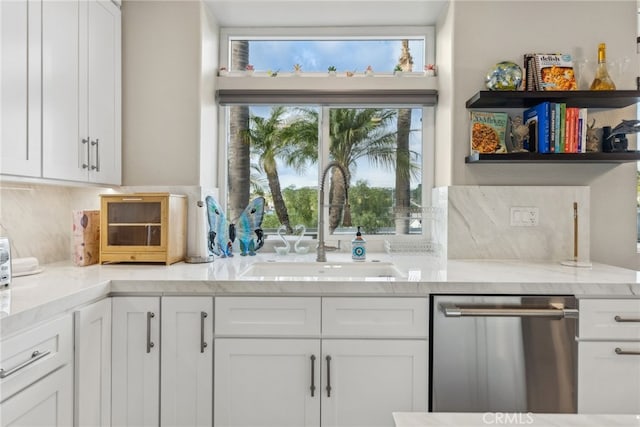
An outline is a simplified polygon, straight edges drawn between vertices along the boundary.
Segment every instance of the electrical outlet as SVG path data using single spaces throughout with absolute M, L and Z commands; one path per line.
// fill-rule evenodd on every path
M 525 227 L 538 226 L 539 220 L 539 209 L 536 207 L 511 207 L 510 214 L 510 225 L 518 227 Z

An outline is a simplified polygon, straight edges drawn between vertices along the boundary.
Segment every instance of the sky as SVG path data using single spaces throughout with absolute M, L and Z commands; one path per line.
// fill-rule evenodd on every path
M 308 41 L 290 40 L 252 40 L 249 44 L 249 61 L 257 71 L 274 71 L 291 72 L 294 64 L 301 64 L 303 72 L 326 72 L 328 66 L 333 65 L 339 72 L 350 71 L 362 72 L 370 65 L 375 72 L 391 73 L 398 62 L 401 52 L 401 40 L 312 40 Z M 371 187 L 395 187 L 395 174 L 369 165 L 365 160 L 358 164 L 356 173 L 352 180 L 353 185 L 357 180 L 365 179 Z M 299 188 L 307 186 L 316 187 L 318 174 L 317 165 L 310 166 L 304 175 L 278 164 L 279 175 L 282 188 L 292 186 Z M 413 70 L 422 71 L 424 66 L 424 40 L 409 40 L 409 47 L 414 63 Z M 411 150 L 422 152 L 421 131 L 410 133 Z M 412 129 L 421 129 L 421 109 L 414 109 L 412 113 Z M 270 107 L 251 107 L 251 114 L 268 117 Z M 417 182 L 411 186 L 416 187 Z

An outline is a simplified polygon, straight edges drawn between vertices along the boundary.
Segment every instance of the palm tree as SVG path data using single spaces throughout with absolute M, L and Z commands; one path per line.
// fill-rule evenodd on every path
M 249 106 L 231 106 L 230 111 L 229 124 L 228 171 L 228 209 L 230 218 L 238 218 L 249 202 L 251 185 L 250 180 L 250 148 L 245 138 L 246 132 L 249 126 Z M 245 40 L 233 40 L 231 44 L 232 53 L 231 58 L 231 70 L 244 70 L 248 63 L 249 49 L 249 42 Z
M 410 161 L 409 142 L 409 135 L 411 128 L 411 109 L 405 108 L 398 109 L 397 130 L 397 149 L 396 166 L 395 189 L 395 210 L 396 234 L 409 234 L 410 218 L 410 176 L 407 172 L 409 169 L 404 166 Z M 413 60 L 409 51 L 408 40 L 402 40 L 402 48 L 399 63 L 403 71 L 412 72 Z
M 281 135 L 284 124 L 283 120 L 286 110 L 282 105 L 272 108 L 270 116 L 266 118 L 258 116 L 250 116 L 250 126 L 246 134 L 251 147 L 252 154 L 258 156 L 258 162 L 260 167 L 266 175 L 276 214 L 281 224 L 286 226 L 287 232 L 292 234 L 293 230 L 290 224 L 288 213 L 281 190 L 277 166 L 277 159 L 281 154 L 286 144 Z
M 344 108 L 344 109 L 330 109 L 330 152 L 331 160 L 336 161 L 347 170 L 346 186 L 339 170 L 333 170 L 331 174 L 329 194 L 330 205 L 328 222 L 331 233 L 337 228 L 342 214 L 342 208 L 351 177 L 356 168 L 358 160 L 367 159 L 370 164 L 392 170 L 398 167 L 404 168 L 403 175 L 410 176 L 416 169 L 416 165 L 411 161 L 412 153 L 398 164 L 397 160 L 396 131 L 390 129 L 389 125 L 397 114 L 396 110 L 369 108 L 360 109 Z M 290 125 L 291 133 L 291 147 L 295 147 L 296 155 L 288 160 L 288 164 L 293 165 L 317 161 L 317 155 L 311 156 L 307 150 L 309 145 L 314 147 L 317 154 L 318 123 L 318 111 L 314 109 L 302 109 L 299 119 Z

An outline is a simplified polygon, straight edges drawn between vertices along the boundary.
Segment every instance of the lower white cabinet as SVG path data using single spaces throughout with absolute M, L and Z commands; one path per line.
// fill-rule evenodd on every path
M 213 297 L 113 297 L 112 384 L 112 426 L 210 426 L 212 418 L 213 364 Z
M 163 297 L 161 304 L 161 407 L 161 426 L 211 426 L 213 415 L 213 299 L 209 297 Z
M 75 368 L 75 383 L 74 426 L 106 427 L 111 425 L 111 299 L 107 298 L 82 308 L 74 312 L 75 354 L 74 362 Z
M 579 347 L 579 366 L 578 413 L 593 413 L 640 414 L 640 342 L 580 342 Z
M 585 299 L 579 301 L 580 317 L 578 352 L 578 413 L 632 414 L 640 414 L 640 299 Z
M 325 426 L 342 426 L 393 427 L 393 411 L 426 411 L 428 399 L 428 308 L 426 298 L 329 298 L 217 297 L 216 301 L 215 388 L 214 423 L 216 427 Z M 270 318 L 267 327 L 256 319 Z M 279 334 L 276 326 L 280 324 L 284 326 Z
M 320 340 L 302 339 L 239 339 L 216 339 L 215 366 L 215 427 L 237 426 L 304 427 L 320 425 Z
M 36 426 L 59 427 L 68 427 L 73 425 L 73 369 L 71 364 L 68 364 L 26 388 L 0 404 L 1 423 L 2 427 L 31 427 Z
M 321 421 L 323 426 L 365 426 L 372 427 L 394 426 L 392 412 L 427 412 L 428 366 L 427 359 L 428 345 L 425 340 L 329 340 L 322 340 Z
M 0 424 L 4 427 L 13 426 L 73 426 L 73 349 L 72 320 L 70 315 L 66 315 L 37 326 L 21 331 L 10 337 L 4 337 L 0 343 Z
M 112 299 L 112 408 L 111 417 L 113 426 L 131 426 L 142 427 L 159 425 L 160 349 L 159 335 L 160 297 L 117 297 Z

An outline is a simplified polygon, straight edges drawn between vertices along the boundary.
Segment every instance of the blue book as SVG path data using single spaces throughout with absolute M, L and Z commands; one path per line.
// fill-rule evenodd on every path
M 548 153 L 552 152 L 550 149 L 551 107 L 550 102 L 546 101 L 524 111 L 523 116 L 524 123 L 528 124 L 530 135 L 529 144 L 535 141 L 536 150 L 529 149 L 530 152 Z M 532 130 L 535 136 L 531 136 Z

